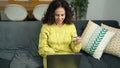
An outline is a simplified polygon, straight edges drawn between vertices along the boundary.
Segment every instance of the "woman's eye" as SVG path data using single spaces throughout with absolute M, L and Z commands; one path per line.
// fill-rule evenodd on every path
M 63 16 L 64 16 L 64 14 L 60 15 Z
M 55 16 L 59 16 L 59 14 L 55 14 Z
M 58 16 L 60 15 L 55 15 Z
M 57 14 L 54 16 L 64 16 L 64 14 L 59 15 Z

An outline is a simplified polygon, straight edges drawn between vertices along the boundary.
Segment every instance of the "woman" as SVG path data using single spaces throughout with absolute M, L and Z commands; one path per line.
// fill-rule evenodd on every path
M 70 8 L 68 3 L 64 0 L 53 0 L 50 4 L 47 10 L 45 15 L 42 20 L 43 24 L 40 35 L 39 41 L 39 45 L 38 50 L 39 48 L 39 53 L 42 57 L 43 55 L 43 60 L 44 68 L 47 68 L 46 63 L 47 62 L 46 59 L 46 55 L 51 54 L 63 54 L 78 53 L 81 49 L 81 44 L 80 46 L 81 38 L 78 37 L 77 39 L 73 40 L 74 37 L 77 37 L 76 29 L 75 26 L 72 21 L 73 19 L 73 12 L 71 10 L 71 8 Z

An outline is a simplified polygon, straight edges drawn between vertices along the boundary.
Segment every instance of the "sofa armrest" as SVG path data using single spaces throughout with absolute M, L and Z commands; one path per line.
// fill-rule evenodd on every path
M 120 25 L 118 28 L 120 29 Z

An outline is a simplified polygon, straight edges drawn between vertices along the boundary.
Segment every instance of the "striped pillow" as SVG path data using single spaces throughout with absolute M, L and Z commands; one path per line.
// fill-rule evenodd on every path
M 83 44 L 82 49 L 83 50 L 94 57 L 94 58 L 99 59 L 100 59 L 104 50 L 108 43 L 111 39 L 115 33 L 111 31 L 109 31 L 106 29 L 102 27 L 101 27 L 93 22 L 91 21 L 89 21 L 81 37 L 82 37 L 82 46 Z
M 106 53 L 111 54 L 115 56 L 120 57 L 120 29 L 119 29 L 105 25 L 106 24 L 101 24 L 101 26 L 111 31 L 117 32 L 116 33 L 114 37 L 113 37 L 111 41 L 107 46 L 104 51 Z

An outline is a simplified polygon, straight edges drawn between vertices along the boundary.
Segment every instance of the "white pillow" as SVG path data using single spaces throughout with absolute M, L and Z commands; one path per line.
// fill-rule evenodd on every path
M 116 33 L 109 44 L 107 46 L 104 51 L 104 52 L 115 56 L 120 57 L 120 29 L 119 29 L 112 27 L 102 24 L 101 26 L 111 31 L 117 32 Z
M 41 21 L 42 18 L 46 12 L 47 8 L 48 8 L 48 4 L 39 4 L 41 5 L 37 5 L 33 10 L 33 14 L 36 19 L 40 21 Z
M 91 21 L 89 21 L 81 37 L 82 39 L 82 46 L 83 44 L 82 49 L 83 50 L 92 56 L 97 59 L 100 59 L 105 48 L 113 36 L 114 36 L 115 32 L 108 31 L 107 29 L 103 28 Z
M 5 9 L 5 13 L 9 20 L 14 21 L 20 21 L 24 20 L 27 16 L 28 15 L 27 11 L 22 5 L 14 4 L 10 4 L 6 6 Z

